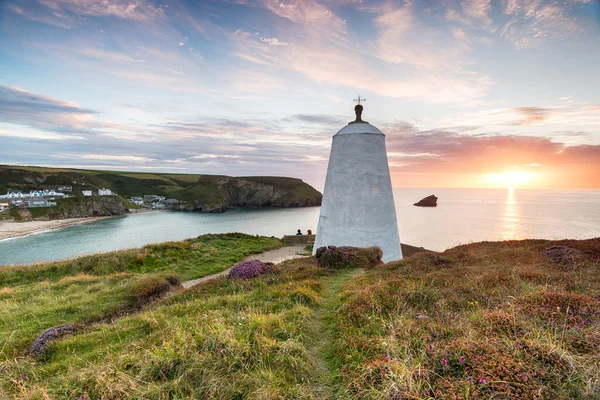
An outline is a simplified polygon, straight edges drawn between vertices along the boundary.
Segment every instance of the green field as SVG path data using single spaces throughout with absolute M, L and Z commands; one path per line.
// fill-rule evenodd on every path
M 199 399 L 483 399 L 597 399 L 600 394 L 600 277 L 597 270 L 600 257 L 600 240 L 551 242 L 538 240 L 474 244 L 456 247 L 440 254 L 418 253 L 401 261 L 366 270 L 355 264 L 348 269 L 333 271 L 321 268 L 313 257 L 285 262 L 261 277 L 240 281 L 219 278 L 186 291 L 177 288 L 177 275 L 185 280 L 219 271 L 247 254 L 282 245 L 277 239 L 235 235 L 206 235 L 196 239 L 30 267 L 14 267 L 0 270 L 0 398 Z M 78 333 L 53 341 L 44 354 L 33 358 L 25 354 L 37 335 L 48 327 L 69 322 L 81 323 Z M 556 245 L 568 246 L 568 252 L 550 257 L 546 251 Z M 169 294 L 147 301 L 152 292 Z

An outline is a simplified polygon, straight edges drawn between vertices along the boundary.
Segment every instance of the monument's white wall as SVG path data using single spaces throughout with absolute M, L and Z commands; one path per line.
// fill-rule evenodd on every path
M 378 129 L 367 123 L 356 123 L 343 128 L 333 139 L 315 242 L 313 255 L 318 247 L 330 245 L 341 246 L 345 245 L 358 247 L 379 246 L 383 252 L 383 261 L 388 262 L 402 258 L 392 189 L 385 144 L 385 137 Z

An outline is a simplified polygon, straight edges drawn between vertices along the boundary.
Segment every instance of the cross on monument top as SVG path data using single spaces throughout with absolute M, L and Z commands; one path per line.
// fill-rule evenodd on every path
M 361 104 L 361 100 L 363 102 L 367 100 L 363 98 L 361 98 L 360 94 L 358 97 L 358 98 L 353 100 L 353 101 L 359 103 L 357 104 Z
M 354 108 L 356 116 L 356 117 L 355 121 L 350 122 L 349 124 L 362 123 L 368 123 L 367 121 L 363 121 L 362 118 L 363 107 L 360 103 L 366 101 L 366 99 L 362 98 L 359 94 L 358 98 L 353 100 L 353 101 L 358 103 Z

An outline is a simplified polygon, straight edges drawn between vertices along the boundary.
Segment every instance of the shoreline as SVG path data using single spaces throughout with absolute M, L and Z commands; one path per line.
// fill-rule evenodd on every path
M 10 221 L 0 221 L 0 241 L 8 240 L 60 229 L 72 226 L 81 225 L 106 219 L 151 213 L 166 211 L 164 210 L 136 210 L 129 213 L 122 215 L 91 217 L 72 218 L 46 221 L 42 220 L 22 222 Z
M 4 221 L 0 222 L 0 241 L 22 237 L 72 226 L 80 225 L 115 217 L 117 216 L 104 216 L 102 217 L 94 217 L 72 218 L 60 220 L 40 221 L 14 222 L 16 221 Z

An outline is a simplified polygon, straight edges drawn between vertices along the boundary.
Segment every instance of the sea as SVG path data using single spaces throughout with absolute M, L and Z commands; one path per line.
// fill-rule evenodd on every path
M 459 189 L 449 188 L 398 188 L 394 193 L 400 238 L 403 243 L 438 251 L 473 242 L 530 239 L 582 239 L 600 237 L 600 190 Z M 159 212 L 117 217 L 0 241 L 0 266 L 15 264 L 26 264 L 67 259 L 83 255 L 140 247 L 152 243 L 181 240 L 209 233 L 241 232 L 249 234 L 281 237 L 287 234 L 294 234 L 299 229 L 316 231 L 320 207 L 282 208 L 236 209 L 216 214 L 189 212 Z M 434 208 L 414 207 L 413 203 L 430 194 L 438 196 L 438 206 Z

